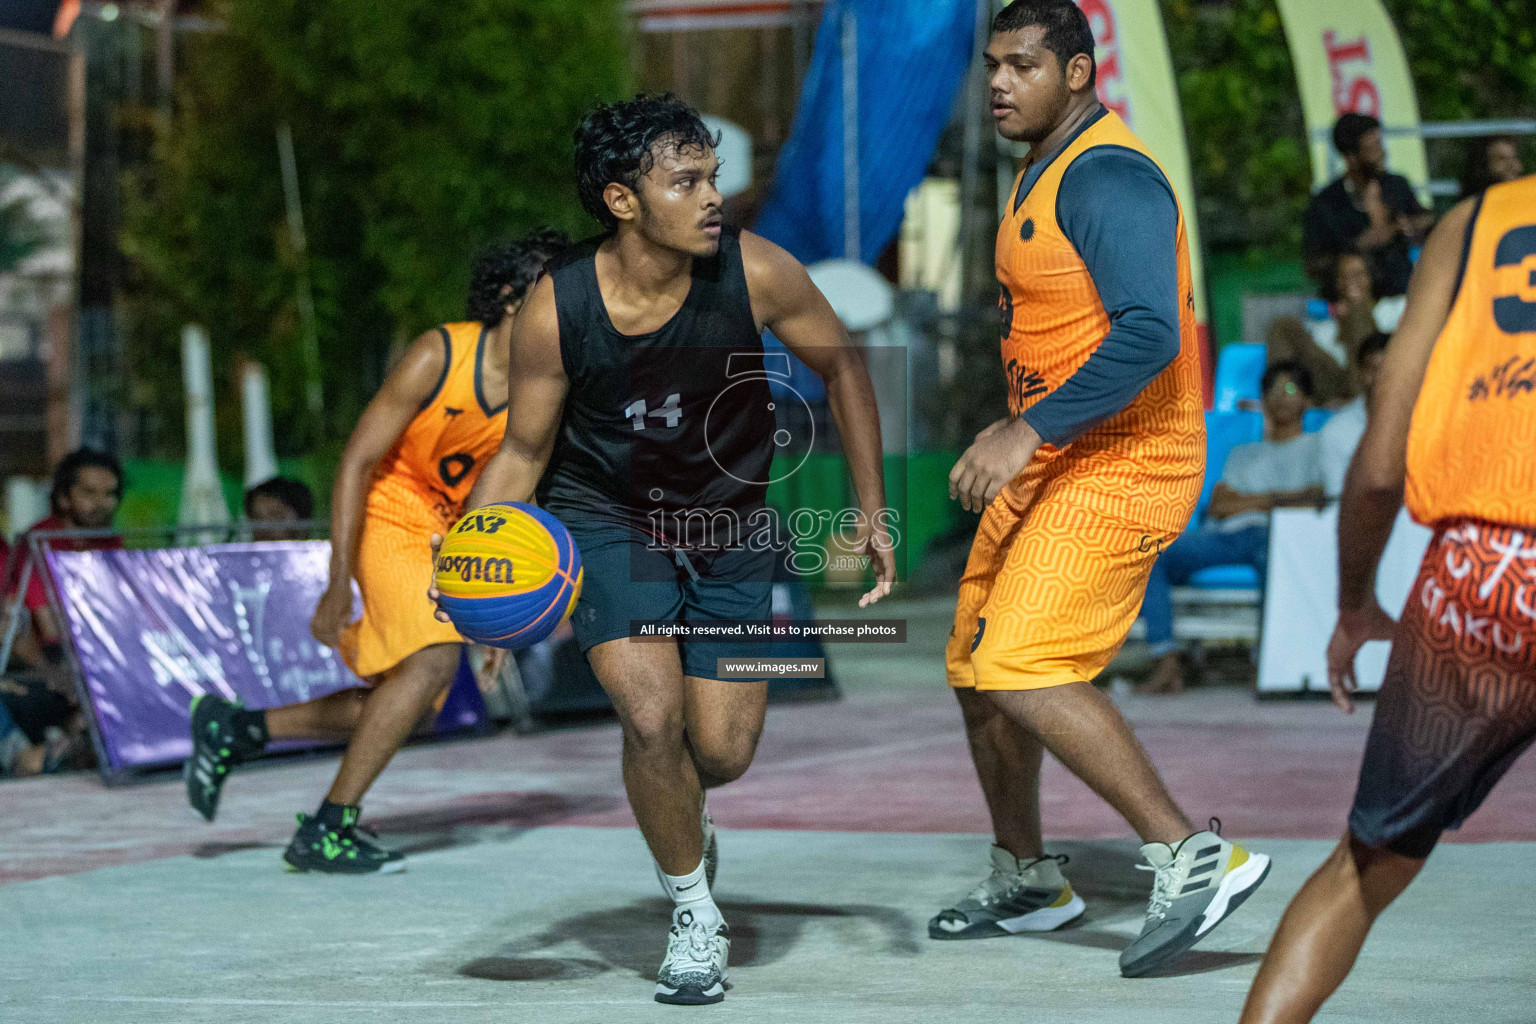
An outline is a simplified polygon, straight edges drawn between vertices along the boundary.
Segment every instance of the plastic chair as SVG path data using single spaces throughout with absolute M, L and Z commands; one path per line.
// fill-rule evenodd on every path
M 1262 396 L 1262 379 L 1267 363 L 1267 346 L 1257 343 L 1232 343 L 1222 348 L 1219 353 L 1214 381 L 1214 409 L 1218 412 L 1239 412 L 1239 402 L 1245 400 L 1259 400 Z
M 1202 520 L 1215 485 L 1220 479 L 1226 460 L 1233 449 L 1239 445 L 1262 440 L 1264 422 L 1262 413 L 1250 411 L 1206 412 L 1207 456 L 1205 479 L 1193 522 L 1198 523 Z M 1246 565 L 1212 566 L 1195 573 L 1185 585 L 1206 590 L 1243 590 L 1259 588 L 1260 582 L 1254 568 Z M 1263 350 L 1264 346 L 1246 346 Z
M 1259 588 L 1261 583 L 1256 570 L 1251 565 L 1225 565 L 1206 568 L 1191 575 L 1185 585 L 1202 590 L 1250 590 Z

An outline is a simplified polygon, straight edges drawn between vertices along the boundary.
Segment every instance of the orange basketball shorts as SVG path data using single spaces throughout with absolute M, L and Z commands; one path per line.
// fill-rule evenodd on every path
M 1085 509 L 1065 488 L 1021 497 L 1006 487 L 983 514 L 960 585 L 955 621 L 946 649 L 946 671 L 951 687 L 985 690 L 1039 689 L 1094 679 L 1117 654 L 1138 614 L 1155 558 L 1174 536 Z
M 456 517 L 404 489 L 379 485 L 370 494 L 354 566 L 354 575 L 362 595 L 363 615 L 343 632 L 339 655 L 354 673 L 367 681 L 389 671 L 409 656 L 431 645 L 465 643 L 453 625 L 436 620 L 434 606 L 427 593 L 433 572 L 430 538 L 433 534 L 446 535 Z

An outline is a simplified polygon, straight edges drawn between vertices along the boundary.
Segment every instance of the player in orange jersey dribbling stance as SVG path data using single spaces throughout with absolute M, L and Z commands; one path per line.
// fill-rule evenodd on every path
M 431 534 L 445 533 L 462 513 L 464 500 L 504 435 L 510 338 L 513 317 L 542 273 L 545 262 L 568 244 L 564 234 L 546 229 L 483 253 L 473 269 L 468 321 L 440 326 L 418 337 L 366 408 L 346 447 L 333 490 L 330 581 L 311 622 L 315 639 L 338 652 L 353 672 L 373 685 L 286 707 L 254 712 L 207 693 L 191 706 L 193 752 L 185 770 L 189 801 L 206 819 L 213 820 L 224 781 L 235 766 L 258 755 L 271 739 L 300 737 L 349 741 L 334 783 L 316 814 L 304 817 L 283 858 L 293 869 L 352 874 L 403 870 L 403 855 L 380 846 L 356 826 L 362 797 L 413 729 L 455 679 L 463 640 L 453 626 L 437 620 L 424 589 L 432 574 Z M 363 618 L 353 622 L 353 578 L 362 594 Z
M 1392 640 L 1393 648 L 1369 733 L 1355 799 L 1343 841 L 1301 889 L 1284 915 L 1244 1007 L 1242 1024 L 1303 1024 L 1346 978 L 1376 917 L 1414 880 L 1444 830 L 1459 827 L 1536 736 L 1536 298 L 1531 287 L 1536 260 L 1536 176 L 1491 187 L 1453 208 L 1429 237 L 1409 288 L 1407 309 L 1376 380 L 1368 425 L 1349 472 L 1339 517 L 1339 623 L 1327 652 L 1334 703 L 1351 712 L 1355 655 L 1367 640 Z M 1400 622 L 1394 624 L 1375 600 L 1375 572 L 1404 501 L 1415 520 L 1436 530 Z
M 1139 139 L 1095 98 L 1094 40 L 1087 19 L 1071 0 L 1018 0 L 998 14 L 986 52 L 994 119 L 1005 138 L 1031 143 L 1030 157 L 1007 203 L 996 249 L 1010 415 L 982 431 L 951 472 L 951 496 L 983 515 L 963 578 L 946 660 L 996 833 L 989 878 L 929 923 L 935 939 L 969 939 L 1055 929 L 1085 909 L 1042 844 L 1038 788 L 1043 751 L 1048 750 L 1122 814 L 1139 835 L 1154 887 L 1143 930 L 1119 957 L 1124 976 L 1144 975 L 1180 956 L 1236 908 L 1264 879 L 1269 861 L 1192 824 L 1172 800 L 1125 720 L 1092 681 L 1118 651 L 1136 617 L 1155 558 L 1186 527 L 1202 487 L 1204 436 L 1193 288 L 1183 216 L 1167 178 Z

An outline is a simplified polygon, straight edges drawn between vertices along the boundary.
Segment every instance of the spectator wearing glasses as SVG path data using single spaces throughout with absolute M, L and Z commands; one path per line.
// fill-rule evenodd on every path
M 1174 633 L 1173 587 L 1184 583 L 1200 569 L 1226 565 L 1252 565 L 1262 582 L 1267 556 L 1270 512 L 1277 508 L 1321 506 L 1326 498 L 1318 435 L 1303 433 L 1303 415 L 1312 405 L 1313 381 L 1306 367 L 1298 363 L 1278 363 L 1267 368 L 1262 383 L 1267 440 L 1238 446 L 1231 451 L 1212 494 L 1203 525 L 1180 536 L 1160 555 L 1149 580 L 1142 611 L 1156 663 L 1142 693 L 1178 693 L 1184 688 L 1183 661 Z

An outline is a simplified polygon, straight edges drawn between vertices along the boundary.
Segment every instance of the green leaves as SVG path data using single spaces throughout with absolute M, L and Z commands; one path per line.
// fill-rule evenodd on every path
M 1227 0 L 1221 4 L 1191 0 L 1162 0 L 1180 91 L 1204 237 L 1208 247 L 1266 251 L 1294 258 L 1310 184 L 1310 166 L 1294 70 L 1275 0 Z M 1424 120 L 1528 116 L 1536 99 L 1536 0 L 1382 0 L 1402 37 Z M 1434 175 L 1453 178 L 1461 165 L 1461 143 L 1434 143 L 1429 150 Z
M 1164 8 L 1189 143 L 1202 232 L 1207 246 L 1213 249 L 1249 247 L 1281 251 L 1299 248 L 1301 221 L 1308 195 L 1310 176 L 1304 125 L 1294 72 L 1275 0 L 1237 0 L 1218 6 L 1186 0 L 1165 0 Z
M 125 303 L 133 363 L 175 436 L 180 400 L 175 358 L 178 325 L 191 319 L 206 325 L 214 342 L 220 413 L 219 434 L 227 459 L 238 451 L 237 359 L 241 353 L 265 362 L 272 373 L 277 443 L 284 455 L 347 433 L 380 379 L 392 348 L 436 323 L 462 317 L 470 262 L 479 246 L 547 222 L 579 233 L 594 229 L 577 204 L 570 171 L 572 130 L 588 105 L 624 93 L 627 84 L 627 20 L 620 0 L 401 0 L 383 5 L 367 0 L 225 0 L 218 8 L 226 33 L 186 38 L 179 56 L 177 111 L 172 127 L 157 141 L 153 162 L 126 179 L 123 248 L 130 261 Z M 300 268 L 284 216 L 275 131 L 283 120 L 292 126 L 323 365 L 326 412 L 317 424 L 305 409 L 295 280 Z

